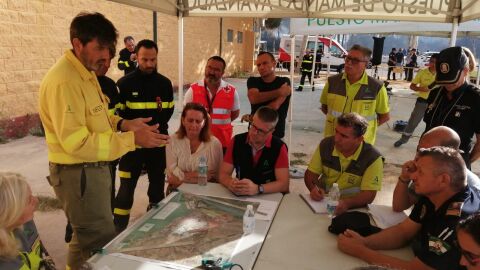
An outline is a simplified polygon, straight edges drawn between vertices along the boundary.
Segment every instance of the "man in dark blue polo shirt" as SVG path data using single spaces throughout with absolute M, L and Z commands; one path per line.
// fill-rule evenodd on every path
M 411 176 L 415 186 L 415 191 L 422 196 L 415 205 L 410 215 L 406 220 L 399 224 L 367 237 L 363 237 L 351 230 L 346 230 L 338 239 L 338 246 L 341 251 L 361 259 L 371 264 L 388 266 L 395 269 L 443 269 L 447 270 L 464 269 L 459 265 L 461 254 L 456 244 L 456 226 L 461 219 L 480 210 L 479 194 L 466 185 L 466 169 L 465 164 L 458 150 L 446 147 L 434 147 L 426 149 L 422 148 L 418 152 L 415 162 L 415 171 Z M 380 253 L 375 250 L 397 249 L 413 241 L 412 247 L 415 257 L 411 260 L 404 260 Z

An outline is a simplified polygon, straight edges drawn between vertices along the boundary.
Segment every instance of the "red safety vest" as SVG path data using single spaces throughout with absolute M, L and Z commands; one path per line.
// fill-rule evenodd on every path
M 218 138 L 222 145 L 222 147 L 227 147 L 231 140 L 233 132 L 233 128 L 231 124 L 231 110 L 234 104 L 235 91 L 235 87 L 229 84 L 218 89 L 212 101 L 207 92 L 204 82 L 200 81 L 191 85 L 193 93 L 193 102 L 202 104 L 210 115 L 211 121 L 211 130 L 213 135 Z

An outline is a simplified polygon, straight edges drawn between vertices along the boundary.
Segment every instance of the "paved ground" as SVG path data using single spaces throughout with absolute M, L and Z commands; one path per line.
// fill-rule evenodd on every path
M 397 120 L 408 120 L 412 108 L 416 98 L 408 88 L 408 83 L 401 81 L 396 81 L 391 84 L 393 88 L 393 95 L 390 100 L 391 112 L 391 120 L 378 129 L 376 145 L 386 158 L 385 176 L 383 190 L 378 193 L 375 203 L 391 205 L 391 196 L 401 164 L 412 157 L 418 142 L 418 137 L 424 129 L 423 123 L 418 127 L 409 143 L 399 148 L 394 148 L 393 143 L 401 136 L 392 130 L 393 122 Z M 319 98 L 324 81 L 324 76 L 316 81 L 316 91 L 312 91 L 308 86 L 301 92 L 294 92 L 292 100 L 292 109 L 291 133 L 285 138 L 289 145 L 291 160 L 297 163 L 308 163 L 311 155 L 322 137 L 324 117 L 320 110 Z M 46 181 L 45 177 L 48 173 L 47 153 L 44 138 L 33 137 L 29 136 L 0 146 L 0 170 L 16 171 L 24 175 L 28 180 L 34 193 L 39 195 L 54 196 L 53 191 Z M 54 211 L 52 212 L 37 212 L 35 218 L 41 237 L 60 269 L 64 269 L 65 262 L 66 246 L 63 239 L 66 221 L 62 211 Z M 136 219 L 144 213 L 148 202 L 146 196 L 147 180 L 144 175 L 140 180 L 136 192 L 135 201 L 132 211 L 132 219 Z M 241 99 L 241 114 L 250 112 L 249 104 L 246 95 L 246 79 L 229 79 L 228 81 L 237 86 Z M 302 179 L 291 179 L 291 192 L 306 192 Z M 172 134 L 178 127 L 179 117 L 179 112 L 177 109 L 170 122 L 170 130 Z M 233 125 L 236 133 L 246 131 L 247 125 L 236 120 Z M 475 172 L 480 171 L 478 162 L 473 167 Z M 299 164 L 297 168 L 306 168 Z

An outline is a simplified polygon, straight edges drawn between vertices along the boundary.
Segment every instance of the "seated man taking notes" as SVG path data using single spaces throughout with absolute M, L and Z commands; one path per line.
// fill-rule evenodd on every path
M 410 175 L 415 186 L 415 190 L 420 196 L 408 218 L 399 224 L 367 237 L 363 237 L 351 230 L 347 230 L 338 237 L 338 248 L 343 252 L 361 259 L 371 264 L 388 266 L 394 269 L 443 269 L 447 270 L 462 269 L 460 265 L 461 252 L 456 242 L 456 227 L 459 221 L 471 214 L 479 211 L 479 194 L 466 185 L 466 166 L 459 152 L 453 148 L 439 146 L 441 147 L 423 148 L 419 149 L 415 162 L 415 171 Z M 396 249 L 411 243 L 415 257 L 411 260 L 405 260 L 380 253 L 376 250 Z
M 279 138 L 272 136 L 275 126 L 278 121 L 278 115 L 276 111 L 265 106 L 258 109 L 255 113 L 249 126 L 248 132 L 234 136 L 228 147 L 222 164 L 220 170 L 220 183 L 226 187 L 236 195 L 253 195 L 265 193 L 285 192 L 289 192 L 289 174 L 288 169 L 289 165 L 287 147 Z M 236 177 L 232 177 L 232 173 L 235 168 Z
M 364 142 L 364 135 L 367 129 L 368 123 L 366 119 L 356 113 L 348 113 L 340 116 L 337 120 L 337 125 L 335 128 L 335 135 L 322 140 L 316 150 L 305 173 L 304 180 L 307 187 L 310 191 L 311 199 L 320 201 L 325 197 L 326 193 L 335 182 L 338 183 L 341 193 L 341 197 L 335 213 L 337 215 L 341 214 L 347 210 L 353 208 L 362 207 L 372 202 L 376 196 L 376 192 L 380 190 L 383 176 L 383 159 L 380 153 L 371 144 Z

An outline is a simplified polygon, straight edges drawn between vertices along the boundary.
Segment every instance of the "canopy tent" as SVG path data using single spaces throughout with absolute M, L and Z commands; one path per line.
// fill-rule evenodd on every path
M 297 18 L 332 18 L 378 20 L 420 21 L 427 22 L 462 22 L 474 19 L 480 18 L 480 1 L 476 0 L 110 0 L 112 1 L 156 11 L 175 16 L 179 14 L 183 16 L 240 17 L 251 17 L 280 18 L 284 17 Z
M 290 34 L 309 35 L 354 34 L 365 34 L 363 33 L 374 34 L 378 33 L 387 34 L 401 34 L 426 36 L 447 37 L 451 37 L 452 23 L 435 23 L 427 22 L 419 24 L 418 22 L 390 21 L 380 20 L 342 19 L 330 19 L 326 18 L 318 19 L 317 18 L 303 19 L 298 18 L 290 20 Z M 480 20 L 472 20 L 458 24 L 457 36 L 480 36 Z
M 451 45 L 455 45 L 458 26 L 458 23 L 480 18 L 480 1 L 476 0 L 108 0 L 115 2 L 159 12 L 178 17 L 179 67 L 178 73 L 179 77 L 178 85 L 183 87 L 183 16 L 235 17 L 282 18 L 286 17 L 295 18 L 322 18 L 345 19 L 409 21 L 422 22 L 452 23 L 452 30 Z M 292 106 L 289 108 L 289 133 L 288 139 L 290 146 L 291 136 Z M 179 86 L 179 102 L 183 102 L 183 88 Z M 294 51 L 295 46 L 291 46 L 291 62 L 294 62 Z M 293 83 L 293 67 L 289 72 Z M 295 44 L 293 35 L 291 42 Z M 294 94 L 292 82 L 292 96 Z

